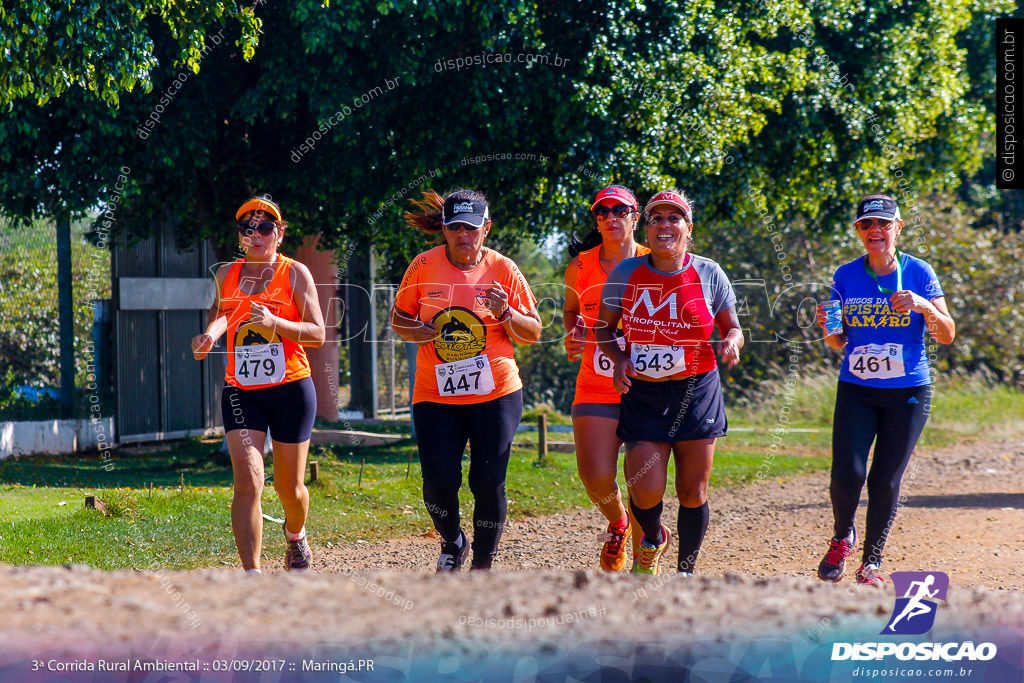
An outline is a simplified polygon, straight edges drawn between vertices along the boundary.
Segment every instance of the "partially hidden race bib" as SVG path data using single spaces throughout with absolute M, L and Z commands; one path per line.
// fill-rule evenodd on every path
M 286 367 L 283 344 L 277 341 L 276 343 L 258 344 L 234 347 L 234 374 L 236 382 L 242 386 L 257 386 L 271 384 L 277 384 L 283 381 L 286 371 Z
M 648 377 L 661 378 L 670 376 L 685 370 L 685 347 L 673 345 L 633 344 L 631 348 L 631 360 L 636 371 Z
M 601 376 L 609 377 L 613 376 L 614 364 L 612 360 L 600 350 L 600 347 L 595 345 L 595 349 L 593 362 L 595 373 Z M 620 350 L 625 350 L 625 341 L 624 337 L 617 337 L 616 340 Z
M 495 389 L 494 380 L 487 354 L 461 360 L 435 365 L 435 374 L 438 390 L 441 396 L 487 395 Z
M 849 357 L 849 369 L 852 374 L 862 379 L 891 379 L 905 376 L 903 357 L 903 344 L 889 343 L 887 344 L 871 344 L 859 346 L 852 350 Z

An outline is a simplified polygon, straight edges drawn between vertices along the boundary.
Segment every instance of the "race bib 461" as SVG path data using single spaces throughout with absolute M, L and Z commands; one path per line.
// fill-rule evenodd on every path
M 905 375 L 902 344 L 890 343 L 886 344 L 871 344 L 859 346 L 852 350 L 849 357 L 849 369 L 852 374 L 862 379 L 888 379 L 901 377 Z

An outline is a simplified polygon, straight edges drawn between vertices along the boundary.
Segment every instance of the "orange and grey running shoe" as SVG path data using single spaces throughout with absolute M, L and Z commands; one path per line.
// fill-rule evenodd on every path
M 605 542 L 602 548 L 600 562 L 602 571 L 619 572 L 623 567 L 627 557 L 624 544 L 631 534 L 631 527 L 627 519 L 627 525 L 621 529 L 609 524 L 608 531 L 599 538 Z

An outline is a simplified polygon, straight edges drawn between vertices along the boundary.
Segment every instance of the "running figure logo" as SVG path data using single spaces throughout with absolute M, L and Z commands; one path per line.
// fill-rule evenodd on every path
M 943 572 L 895 572 L 889 575 L 895 589 L 896 597 L 892 618 L 881 633 L 887 635 L 897 634 L 904 635 L 919 635 L 928 632 L 932 627 L 937 609 L 936 600 L 946 600 L 949 584 L 949 577 Z

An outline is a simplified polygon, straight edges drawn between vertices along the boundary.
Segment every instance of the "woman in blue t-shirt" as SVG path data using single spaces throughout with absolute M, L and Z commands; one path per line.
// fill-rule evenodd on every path
M 856 574 L 857 583 L 879 586 L 886 582 L 879 569 L 884 545 L 896 513 L 902 476 L 930 412 L 931 379 L 924 339 L 925 329 L 939 344 L 952 344 L 956 326 L 946 307 L 943 291 L 929 263 L 897 250 L 897 241 L 903 226 L 896 200 L 886 195 L 871 195 L 859 201 L 855 226 L 867 254 L 838 268 L 832 281 L 833 297 L 842 301 L 843 333 L 824 337 L 827 344 L 844 355 L 838 383 L 833 426 L 833 456 L 830 491 L 834 518 L 834 536 L 818 569 L 819 579 L 836 582 L 843 578 L 845 559 L 853 553 L 856 544 L 855 515 L 863 485 L 867 479 L 868 503 L 862 565 Z M 875 448 L 870 473 L 866 473 L 868 455 L 874 441 Z M 818 323 L 825 330 L 826 316 L 819 306 Z

